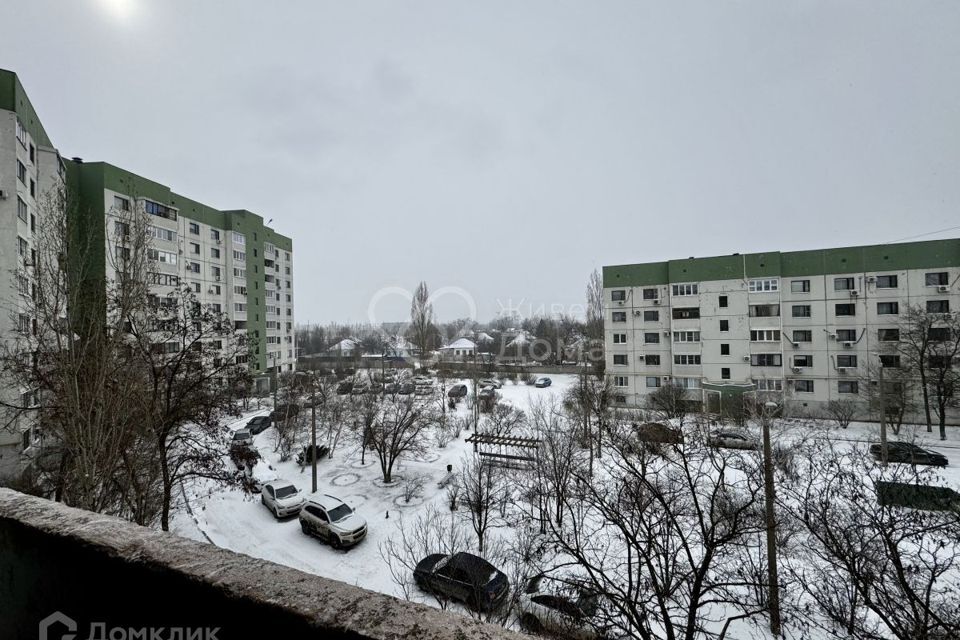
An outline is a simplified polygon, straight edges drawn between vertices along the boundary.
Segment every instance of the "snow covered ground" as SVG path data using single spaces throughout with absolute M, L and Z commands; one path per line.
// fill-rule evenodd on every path
M 189 509 L 181 508 L 174 517 L 172 528 L 177 534 L 373 590 L 402 597 L 401 589 L 394 583 L 378 548 L 381 542 L 393 536 L 404 520 L 415 517 L 431 504 L 445 510 L 446 491 L 436 485 L 450 463 L 457 469 L 465 456 L 471 455 L 471 446 L 463 441 L 473 432 L 468 431 L 442 449 L 432 444 L 427 453 L 416 459 L 404 459 L 395 470 L 395 483 L 384 486 L 376 459 L 369 451 L 363 464 L 358 447 L 347 445 L 337 448 L 333 459 L 322 460 L 318 466 L 318 492 L 334 495 L 346 501 L 368 520 L 368 539 L 349 551 L 338 551 L 302 533 L 296 517 L 279 521 L 260 503 L 259 496 L 249 496 L 238 489 L 210 488 L 199 483 L 185 489 Z M 865 447 L 878 440 L 879 426 L 874 423 L 853 423 L 845 430 L 822 423 L 812 427 L 809 421 L 779 421 L 772 437 L 787 443 L 813 430 L 828 430 L 840 447 Z M 907 440 L 943 453 L 951 463 L 942 473 L 943 484 L 960 491 L 960 428 L 948 427 L 948 441 L 941 442 L 937 433 L 927 433 L 924 426 L 905 426 L 898 437 L 890 433 L 891 440 Z M 264 459 L 254 472 L 261 481 L 278 478 L 293 482 L 308 496 L 310 491 L 310 467 L 302 469 L 293 461 L 281 463 L 274 451 L 274 429 L 269 429 L 256 437 L 255 445 Z M 577 380 L 574 375 L 551 375 L 553 386 L 543 389 L 507 382 L 500 392 L 501 400 L 525 410 L 538 400 L 561 397 Z M 423 495 L 406 504 L 402 496 L 405 480 L 424 475 Z M 731 628 L 728 638 L 757 637 L 758 630 L 745 624 Z M 267 409 L 250 412 L 226 426 L 231 429 L 241 428 L 252 416 L 267 414 Z M 467 403 L 461 402 L 456 411 L 461 416 L 471 415 Z M 433 602 L 425 596 L 422 602 Z

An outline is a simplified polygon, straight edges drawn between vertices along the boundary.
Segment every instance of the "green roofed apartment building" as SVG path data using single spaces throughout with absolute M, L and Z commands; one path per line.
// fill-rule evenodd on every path
M 606 371 L 612 382 L 617 406 L 647 408 L 649 395 L 668 382 L 686 387 L 689 400 L 702 402 L 710 411 L 718 411 L 726 397 L 758 391 L 779 394 L 790 409 L 816 411 L 835 398 L 867 402 L 867 389 L 882 354 L 894 354 L 899 337 L 900 315 L 909 306 L 956 311 L 960 305 L 960 239 L 790 252 L 775 252 L 675 260 L 642 264 L 611 266 L 603 268 Z M 882 360 L 893 367 L 896 358 Z
M 141 211 L 148 215 L 152 238 L 151 255 L 161 276 L 150 294 L 161 296 L 174 285 L 192 286 L 201 301 L 228 314 L 237 330 L 246 332 L 255 346 L 247 362 L 261 386 L 274 374 L 295 370 L 295 358 L 292 240 L 266 226 L 261 216 L 245 210 L 220 210 L 175 193 L 167 186 L 106 163 L 62 159 L 45 131 L 16 74 L 0 69 L 0 239 L 0 337 L 7 346 L 14 343 L 17 332 L 34 322 L 22 307 L 22 292 L 30 291 L 34 234 L 46 195 L 64 186 L 73 204 L 69 210 L 79 228 L 102 244 L 104 251 L 88 266 L 91 281 L 105 281 L 111 246 L 109 217 L 118 207 Z M 0 420 L 0 477 L 16 473 L 40 439 L 40 430 L 23 418 L 14 421 Z M 5 398 L 30 396 L 29 389 L 2 389 Z

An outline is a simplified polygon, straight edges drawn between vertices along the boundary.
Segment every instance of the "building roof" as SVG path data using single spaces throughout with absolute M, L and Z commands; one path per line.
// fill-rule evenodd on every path
M 658 285 L 673 283 L 769 277 L 792 277 L 960 266 L 960 238 L 903 243 L 785 252 L 772 252 L 671 260 L 662 262 L 609 266 L 603 268 L 603 287 Z
M 453 342 L 441 348 L 441 350 L 460 349 L 476 349 L 476 344 L 472 340 L 465 338 L 459 338 Z

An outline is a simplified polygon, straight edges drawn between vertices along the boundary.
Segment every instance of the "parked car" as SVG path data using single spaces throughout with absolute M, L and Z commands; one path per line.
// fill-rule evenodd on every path
M 299 513 L 305 501 L 304 497 L 296 486 L 291 483 L 283 481 L 273 481 L 264 484 L 261 490 L 261 502 L 278 518 L 285 517 Z
M 517 605 L 521 628 L 534 633 L 545 633 L 564 638 L 571 638 L 577 640 L 594 640 L 603 637 L 591 623 L 597 615 L 599 598 L 596 594 L 544 576 L 536 576 L 529 581 L 524 592 L 518 599 Z
M 468 394 L 468 390 L 466 384 L 459 383 L 451 386 L 447 393 L 448 397 L 453 398 L 460 398 L 464 397 Z
M 379 394 L 383 392 L 384 388 L 384 384 L 379 382 L 372 382 L 369 387 L 368 393 Z
M 233 432 L 232 436 L 231 447 L 248 447 L 253 445 L 253 435 L 248 429 L 243 428 Z
M 359 395 L 363 395 L 367 393 L 369 389 L 367 385 L 363 383 L 357 383 L 352 387 L 351 394 L 355 396 Z
M 316 448 L 312 445 L 305 445 L 297 455 L 296 458 L 298 465 L 303 466 L 314 463 L 313 462 L 315 452 L 318 462 L 324 458 L 329 454 L 329 447 L 325 445 L 316 445 Z
M 414 377 L 413 377 L 412 381 L 414 385 L 418 386 L 425 385 L 432 385 L 433 381 L 431 377 L 419 375 Z
M 247 422 L 245 429 L 254 435 L 261 433 L 271 426 L 272 422 L 270 416 L 256 416 Z
M 404 382 L 399 384 L 397 393 L 401 395 L 409 395 L 413 393 L 415 389 L 415 385 L 410 382 Z
M 354 385 L 353 381 L 341 381 L 338 385 L 335 392 L 339 395 L 346 395 L 351 393 Z
M 749 433 L 742 431 L 730 429 L 722 429 L 711 432 L 707 439 L 707 444 L 712 447 L 723 448 L 753 450 L 758 449 L 758 443 Z
M 367 533 L 367 524 L 364 518 L 358 514 L 348 505 L 340 499 L 330 495 L 319 495 L 307 500 L 300 512 L 299 519 L 303 532 L 309 535 L 315 536 L 327 542 L 336 549 L 343 549 L 354 546 L 363 540 Z
M 414 580 L 418 587 L 422 590 L 463 602 L 475 609 L 483 611 L 490 611 L 499 607 L 508 595 L 510 585 L 506 575 L 483 558 L 463 552 L 451 555 L 441 554 L 431 554 L 420 561 L 414 569 Z
M 428 385 L 419 385 L 415 387 L 415 395 L 422 396 L 431 395 L 433 392 L 433 387 Z
M 496 398 L 496 389 L 492 386 L 485 386 L 478 391 L 478 397 L 482 399 L 491 398 Z
M 545 388 L 551 386 L 552 382 L 551 378 L 547 377 L 539 377 L 535 382 L 535 386 L 538 388 Z
M 905 442 L 888 442 L 888 460 L 892 462 L 940 466 L 948 466 L 948 459 L 943 455 L 933 451 L 923 449 L 916 445 Z M 878 460 L 882 458 L 881 444 L 872 444 L 868 450 Z
M 478 384 L 482 387 L 490 386 L 496 389 L 501 389 L 503 385 L 500 381 L 494 378 L 487 378 L 479 380 Z

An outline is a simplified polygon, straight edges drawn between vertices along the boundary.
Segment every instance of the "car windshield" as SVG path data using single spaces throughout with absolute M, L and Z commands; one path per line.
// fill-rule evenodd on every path
M 237 440 L 240 439 L 245 439 L 249 437 L 250 433 L 244 430 L 242 430 L 234 433 L 233 439 Z
M 353 513 L 352 509 L 347 504 L 341 504 L 340 506 L 328 511 L 328 515 L 331 522 L 337 522 L 347 517 Z
M 286 486 L 282 486 L 275 489 L 276 497 L 279 498 L 284 498 L 292 496 L 298 493 L 296 487 L 292 485 L 288 485 Z

